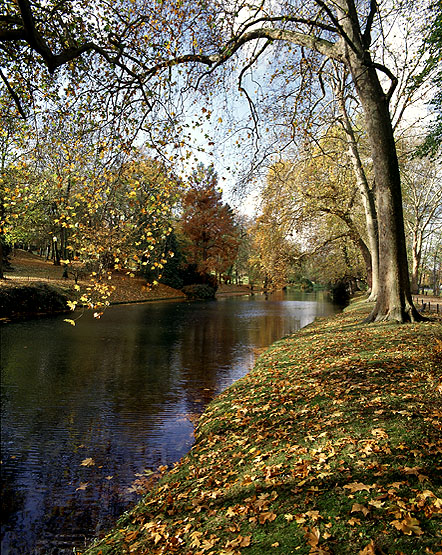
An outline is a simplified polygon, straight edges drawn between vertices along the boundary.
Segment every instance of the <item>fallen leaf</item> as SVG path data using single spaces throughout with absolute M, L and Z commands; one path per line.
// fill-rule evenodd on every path
M 383 429 L 379 428 L 375 428 L 371 430 L 371 434 L 376 437 L 383 438 L 385 439 L 389 437 L 387 433 Z
M 395 520 L 390 523 L 397 529 L 407 535 L 412 535 L 413 533 L 417 535 L 422 535 L 423 533 L 422 529 L 419 526 L 420 522 L 416 519 L 410 516 L 406 516 L 402 521 Z
M 375 549 L 375 545 L 373 540 L 371 540 L 369 544 L 362 550 L 357 554 L 359 555 L 376 555 Z
M 306 538 L 309 545 L 313 547 L 317 547 L 319 542 L 320 536 L 320 532 L 318 528 L 314 527 L 310 530 L 307 527 L 306 532 Z
M 363 491 L 363 490 L 370 491 L 370 489 L 374 487 L 372 486 L 363 484 L 363 483 L 358 482 L 354 482 L 343 486 L 344 489 L 348 489 L 352 492 Z
M 353 504 L 351 511 L 351 513 L 358 512 L 362 512 L 365 517 L 369 512 L 370 512 L 368 508 L 367 508 L 361 504 L 355 503 L 357 504 Z
M 85 466 L 90 467 L 88 466 L 93 466 L 95 465 L 95 461 L 91 458 L 90 457 L 85 459 L 81 462 L 81 466 Z
M 78 488 L 77 487 L 75 491 L 81 490 L 85 490 L 88 487 L 89 483 L 90 482 L 84 482 L 86 483 L 80 482 L 80 486 Z

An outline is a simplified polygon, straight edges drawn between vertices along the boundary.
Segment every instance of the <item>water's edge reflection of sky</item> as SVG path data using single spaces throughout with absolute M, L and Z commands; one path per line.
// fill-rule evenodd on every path
M 1 391 L 2 441 L 1 485 L 2 491 L 2 554 L 67 554 L 101 532 L 137 500 L 134 484 L 143 479 L 144 470 L 175 462 L 189 450 L 193 441 L 193 420 L 212 398 L 242 376 L 253 366 L 255 351 L 308 324 L 316 317 L 332 314 L 336 309 L 324 298 L 313 294 L 279 293 L 266 300 L 263 296 L 222 298 L 212 302 L 169 302 L 111 307 L 100 322 L 84 316 L 74 328 L 64 323 L 62 317 L 15 323 L 1 328 L 2 387 Z M 88 465 L 80 463 L 92 458 Z

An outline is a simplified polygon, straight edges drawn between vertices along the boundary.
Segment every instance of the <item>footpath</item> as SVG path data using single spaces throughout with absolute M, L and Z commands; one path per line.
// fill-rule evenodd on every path
M 196 442 L 190 453 L 170 469 L 160 468 L 161 476 L 138 505 L 118 521 L 114 529 L 82 553 L 90 555 L 118 554 L 255 555 L 281 554 L 415 555 L 442 554 L 442 321 L 434 316 L 430 322 L 402 325 L 391 323 L 361 324 L 371 308 L 364 301 L 356 301 L 342 314 L 329 319 L 321 319 L 296 333 L 277 342 L 261 355 L 253 369 L 212 402 L 200 418 L 195 433 Z

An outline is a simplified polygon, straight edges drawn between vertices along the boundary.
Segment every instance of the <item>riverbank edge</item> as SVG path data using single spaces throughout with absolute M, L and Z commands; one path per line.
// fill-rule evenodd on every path
M 74 301 L 78 296 L 76 291 L 69 287 L 63 287 L 42 282 L 27 284 L 9 284 L 5 287 L 0 287 L 0 324 L 6 324 L 18 321 L 41 318 L 65 314 L 71 314 L 72 312 L 68 307 L 68 301 Z M 63 297 L 66 308 L 64 309 L 55 308 L 50 306 L 42 309 L 31 308 L 11 313 L 4 313 L 5 299 L 8 289 L 24 290 L 28 289 L 32 289 L 37 293 L 42 286 L 46 289 L 53 292 L 53 297 Z M 110 301 L 109 306 L 137 304 L 170 301 L 188 301 L 186 295 L 179 290 L 175 290 L 175 292 L 168 296 L 161 296 L 152 298 L 144 298 L 130 299 L 119 301 Z M 223 291 L 216 295 L 216 298 L 250 295 L 252 292 L 242 291 Z M 82 308 L 82 304 L 77 304 L 78 308 Z M 36 298 L 36 305 L 40 301 Z
M 75 300 L 78 296 L 77 292 L 71 288 L 67 287 L 66 288 L 51 284 L 38 282 L 33 284 L 8 284 L 7 287 L 0 287 L 0 305 L 1 309 L 0 318 L 0 324 L 5 324 L 20 321 L 47 317 L 65 314 L 72 314 L 67 302 Z M 12 290 L 21 291 L 33 290 L 35 294 L 33 301 L 33 306 L 23 308 L 23 304 L 18 311 L 4 313 L 6 304 L 5 300 L 7 293 Z M 108 306 L 157 302 L 164 301 L 181 301 L 186 300 L 185 294 L 180 294 L 176 294 L 169 296 L 118 301 L 111 301 Z M 58 303 L 56 308 L 53 303 L 54 299 L 61 299 L 67 308 L 61 310 Z M 42 299 L 38 294 L 43 289 L 51 294 L 51 298 Z M 82 304 L 77 304 L 78 308 L 82 308 Z M 41 307 L 41 303 L 48 305 Z
M 130 553 L 205 555 L 210 554 L 353 554 L 402 553 L 407 554 L 438 553 L 441 544 L 442 490 L 441 475 L 442 323 L 436 320 L 419 324 L 399 325 L 391 323 L 360 324 L 371 306 L 359 299 L 342 313 L 330 318 L 321 318 L 292 335 L 277 341 L 259 357 L 253 369 L 210 403 L 200 418 L 195 434 L 196 442 L 190 452 L 165 474 L 140 503 L 118 521 L 114 529 L 82 553 L 90 555 Z

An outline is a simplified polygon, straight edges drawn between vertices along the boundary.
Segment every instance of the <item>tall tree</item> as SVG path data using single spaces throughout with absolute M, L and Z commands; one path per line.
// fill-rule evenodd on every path
M 183 201 L 182 230 L 189 240 L 189 244 L 186 249 L 187 258 L 189 262 L 197 265 L 197 271 L 203 275 L 213 271 L 220 274 L 232 266 L 238 250 L 238 232 L 235 225 L 233 213 L 230 207 L 222 202 L 222 193 L 217 189 L 218 183 L 217 174 L 212 166 L 206 167 L 199 165 L 192 175 L 189 186 L 189 190 L 184 194 Z
M 442 188 L 440 166 L 436 161 L 429 158 L 413 158 L 410 146 L 405 152 L 403 157 L 402 168 L 405 210 L 405 224 L 410 239 L 411 261 L 411 284 L 412 292 L 417 294 L 419 285 L 419 273 L 425 244 L 432 236 L 435 229 L 439 229 L 442 225 Z
M 333 262 L 332 253 L 340 253 L 348 250 L 349 241 L 359 250 L 366 267 L 366 279 L 370 285 L 372 270 L 370 253 L 365 241 L 364 218 L 352 168 L 349 164 L 346 151 L 342 148 L 343 132 L 336 128 L 328 136 L 322 139 L 316 147 L 304 151 L 296 162 L 281 161 L 271 167 L 263 194 L 264 214 L 273 214 L 274 230 L 266 235 L 273 237 L 280 237 L 285 241 L 291 236 L 291 265 L 309 258 L 324 259 L 324 255 L 328 253 L 327 263 L 330 267 L 323 277 L 327 283 L 327 276 L 343 277 L 351 274 L 351 268 L 342 269 L 346 259 L 338 254 Z M 341 264 L 340 272 L 336 271 L 338 257 Z M 294 247 L 294 238 L 298 244 L 298 253 Z M 362 276 L 358 267 L 358 278 Z
M 422 45 L 422 51 L 428 55 L 424 70 L 416 76 L 413 88 L 420 86 L 422 82 L 430 78 L 436 88 L 436 93 L 429 104 L 433 111 L 435 118 L 431 125 L 430 130 L 424 141 L 419 147 L 418 152 L 421 155 L 426 155 L 435 156 L 440 153 L 440 148 L 442 140 L 442 71 L 441 67 L 442 47 L 442 0 L 437 0 L 431 3 L 432 21 L 426 25 L 427 32 Z

